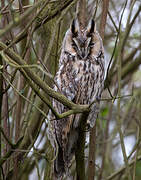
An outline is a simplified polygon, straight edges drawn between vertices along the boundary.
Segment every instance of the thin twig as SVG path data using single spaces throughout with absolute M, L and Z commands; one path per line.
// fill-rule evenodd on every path
M 44 2 L 44 0 L 40 0 L 42 1 L 39 1 L 34 5 L 30 8 L 22 15 L 17 19 L 16 18 L 14 22 L 10 22 L 5 29 L 1 30 L 0 33 L 0 37 L 4 36 L 7 32 L 8 32 L 14 27 L 20 24 L 21 23 L 23 23 L 21 22 L 27 18 L 25 17 L 28 17 L 36 8 L 40 6 L 40 4 Z
M 120 115 L 121 111 L 120 107 L 121 109 L 120 105 L 121 107 L 120 103 L 120 99 L 118 99 L 117 104 L 117 126 L 120 138 L 121 144 L 122 153 L 124 158 L 124 161 L 126 165 L 126 171 L 128 178 L 128 180 L 129 180 L 133 179 L 131 177 L 129 166 L 127 157 L 125 147 L 123 136 L 123 134 L 121 128 L 121 122 Z M 118 70 L 118 96 L 121 96 L 121 75 L 122 69 L 121 65 L 122 55 L 122 47 L 123 39 L 121 35 L 120 34 L 119 41 L 118 57 L 118 64 L 117 62 Z M 121 30 L 119 27 L 119 32 L 121 32 Z M 127 0 L 126 3 L 127 5 Z
M 106 178 L 104 179 L 109 180 L 115 179 L 114 178 L 122 173 L 126 170 L 126 166 L 123 166 L 123 167 L 119 169 L 115 172 Z M 131 166 L 135 163 L 135 159 L 133 160 L 129 163 L 129 166 Z M 141 156 L 138 156 L 137 159 L 137 161 L 140 161 L 141 160 Z
M 10 82 L 7 78 L 3 75 L 4 78 L 16 92 L 24 99 L 34 106 L 44 117 L 47 117 L 47 115 L 39 108 L 28 99 L 24 96 L 23 95 L 23 94 L 18 91 Z

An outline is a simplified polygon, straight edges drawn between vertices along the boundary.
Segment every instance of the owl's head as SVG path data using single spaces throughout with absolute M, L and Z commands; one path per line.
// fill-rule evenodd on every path
M 87 27 L 85 29 L 81 29 L 79 23 L 77 19 L 74 19 L 72 23 L 69 30 L 66 35 L 65 50 L 66 51 L 73 55 L 77 55 L 79 59 L 86 59 L 89 55 L 91 51 L 95 44 L 93 40 L 94 34 L 96 30 L 95 28 L 95 24 L 94 20 L 90 20 Z

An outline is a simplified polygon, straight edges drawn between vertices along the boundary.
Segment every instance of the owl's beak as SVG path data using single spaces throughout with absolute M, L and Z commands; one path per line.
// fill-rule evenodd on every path
M 81 53 L 82 58 L 85 58 L 85 48 L 82 48 L 82 55 Z

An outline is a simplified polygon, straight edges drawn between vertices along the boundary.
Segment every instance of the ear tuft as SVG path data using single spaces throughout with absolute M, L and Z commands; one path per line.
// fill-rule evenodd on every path
M 93 34 L 95 30 L 95 22 L 92 18 L 92 21 L 91 19 L 87 27 L 88 36 L 91 36 L 92 32 Z
M 76 19 L 75 18 L 72 22 L 71 27 L 71 31 L 73 35 L 73 36 L 77 36 L 78 30 L 78 23 Z

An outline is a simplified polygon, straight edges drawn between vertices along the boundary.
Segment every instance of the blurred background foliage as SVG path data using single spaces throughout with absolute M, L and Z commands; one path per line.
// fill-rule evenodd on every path
M 95 180 L 124 180 L 128 179 L 141 180 L 141 147 L 141 84 L 141 0 L 118 1 L 112 0 L 109 3 L 107 19 L 104 38 L 105 61 L 108 72 L 105 76 L 105 89 L 102 96 L 101 109 L 99 116 L 96 123 L 96 132 L 94 141 L 95 145 Z M 39 98 L 19 71 L 20 67 L 12 66 L 13 61 L 7 59 L 2 53 L 2 48 L 0 43 L 0 110 L 0 125 L 1 133 L 0 137 L 1 141 L 0 148 L 0 173 L 1 179 L 44 180 L 53 179 L 53 173 L 52 168 L 55 152 L 48 139 L 48 132 L 47 130 L 49 122 L 47 118 L 48 110 L 48 106 Z M 33 7 L 40 1 L 36 0 L 1 0 L 0 5 L 0 41 L 7 45 L 25 61 L 29 65 L 36 65 L 30 69 L 52 88 L 53 84 L 53 78 L 58 68 L 58 64 L 61 48 L 63 38 L 72 21 L 76 16 L 76 1 L 68 0 L 50 0 L 39 3 L 37 7 L 26 16 L 24 16 L 26 12 Z M 97 30 L 100 31 L 100 21 L 103 1 L 99 0 L 87 0 L 88 19 L 94 18 L 96 22 Z M 89 133 L 87 132 L 86 140 L 85 157 L 86 176 L 88 180 Z M 121 97 L 118 96 L 118 65 L 119 58 L 121 61 Z M 70 180 L 76 178 L 75 163 L 74 158 L 70 170 L 70 176 L 63 179 Z M 39 86 L 35 84 L 36 88 L 45 96 L 49 99 L 49 96 L 43 92 Z M 7 32 L 3 33 L 12 21 L 13 25 Z M 118 99 L 120 99 L 120 111 L 118 108 Z M 124 41 L 120 52 L 120 42 Z M 117 121 L 120 117 L 120 123 Z M 22 21 L 19 17 L 23 17 Z M 120 135 L 118 127 L 121 131 Z M 123 151 L 125 147 L 125 155 Z

